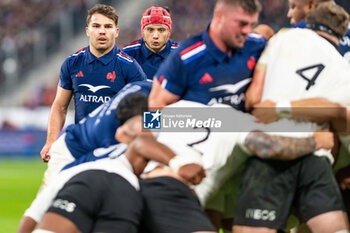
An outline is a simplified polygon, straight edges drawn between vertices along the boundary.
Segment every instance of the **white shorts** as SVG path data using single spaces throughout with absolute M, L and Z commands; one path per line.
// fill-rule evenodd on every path
M 50 149 L 50 159 L 48 163 L 48 167 L 44 174 L 43 180 L 39 192 L 52 180 L 52 178 L 56 176 L 64 166 L 74 161 L 75 160 L 68 148 L 65 142 L 66 133 L 64 133 L 53 143 Z

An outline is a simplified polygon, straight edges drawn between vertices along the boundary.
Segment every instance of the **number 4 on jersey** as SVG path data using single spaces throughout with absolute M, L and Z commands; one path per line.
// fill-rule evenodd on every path
M 311 66 L 300 69 L 295 72 L 302 77 L 302 78 L 308 82 L 307 87 L 306 85 L 306 90 L 309 90 L 310 87 L 316 84 L 315 83 L 315 82 L 319 75 L 325 67 L 323 64 L 318 64 Z M 316 72 L 311 75 L 310 76 L 311 70 L 315 70 Z

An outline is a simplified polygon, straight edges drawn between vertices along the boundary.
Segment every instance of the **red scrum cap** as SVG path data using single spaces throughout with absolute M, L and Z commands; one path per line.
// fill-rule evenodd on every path
M 141 32 L 143 37 L 143 31 L 145 27 L 146 26 L 152 24 L 159 24 L 167 26 L 169 30 L 169 38 L 170 36 L 172 25 L 172 21 L 170 15 L 168 11 L 161 7 L 157 7 L 153 6 L 149 8 L 143 13 L 143 15 L 141 21 Z

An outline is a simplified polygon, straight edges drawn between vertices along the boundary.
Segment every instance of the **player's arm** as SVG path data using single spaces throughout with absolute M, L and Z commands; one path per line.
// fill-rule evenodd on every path
M 255 104 L 252 113 L 258 120 L 265 123 L 269 123 L 277 120 L 282 117 L 290 117 L 294 119 L 303 120 L 321 123 L 328 122 L 335 120 L 344 119 L 345 115 L 345 109 L 342 105 L 328 100 L 324 98 L 310 98 L 308 99 L 303 99 L 289 102 L 285 102 L 277 103 L 270 100 L 266 100 L 262 102 Z
M 261 158 L 268 159 L 288 160 L 292 160 L 309 154 L 319 149 L 331 149 L 334 144 L 333 137 L 333 133 L 329 132 L 315 132 L 312 137 L 301 138 L 270 135 L 263 132 L 257 132 L 250 132 L 246 138 L 244 142 L 244 146 L 251 152 L 255 155 Z
M 176 102 L 176 101 L 180 99 L 180 96 L 174 94 L 164 88 L 162 88 L 160 83 L 159 82 L 156 77 L 154 77 L 151 91 L 149 97 L 149 108 L 153 108 L 162 109 L 163 107 Z
M 50 112 L 48 125 L 47 132 L 47 137 L 46 142 L 43 148 L 40 153 L 43 161 L 48 163 L 49 157 L 49 151 L 53 142 L 57 139 L 64 125 L 66 117 L 68 106 L 72 97 L 72 92 L 71 90 L 67 90 L 58 86 L 56 96 L 51 108 L 51 112 Z
M 263 92 L 264 83 L 266 74 L 266 64 L 258 63 L 255 68 L 252 81 L 245 95 L 246 100 L 245 101 L 245 107 L 247 111 L 250 111 L 254 105 L 260 102 Z
M 256 26 L 253 30 L 253 32 L 254 32 L 261 35 L 267 40 L 269 40 L 275 33 L 273 29 L 268 25 L 264 24 L 260 24 Z
M 142 116 L 135 116 L 127 121 L 116 130 L 115 138 L 120 142 L 130 144 L 125 154 L 133 166 L 135 175 L 140 175 L 149 160 L 154 160 L 169 166 L 183 178 L 187 181 L 197 185 L 205 175 L 203 168 L 201 165 L 201 158 L 199 154 L 191 148 L 186 145 L 183 145 L 182 152 L 187 156 L 177 156 L 170 148 L 163 144 L 156 141 L 152 134 L 146 131 L 142 131 Z
M 191 148 L 184 148 L 188 145 L 184 145 L 182 149 L 183 154 L 178 156 L 167 146 L 157 141 L 153 136 L 145 135 L 139 135 L 130 143 L 128 149 L 125 154 L 128 158 L 131 164 L 137 164 L 142 166 L 134 166 L 134 172 L 136 175 L 140 175 L 149 160 L 153 160 L 169 166 L 171 169 L 184 179 L 189 182 L 193 184 L 199 184 L 205 176 L 205 172 L 201 164 L 201 158 L 199 153 Z

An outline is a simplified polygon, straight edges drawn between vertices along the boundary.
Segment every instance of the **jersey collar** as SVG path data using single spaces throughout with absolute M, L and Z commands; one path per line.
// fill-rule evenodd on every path
M 150 49 L 148 49 L 143 39 L 141 39 L 142 47 L 142 53 L 144 57 L 144 58 L 148 59 L 154 54 L 155 54 L 163 58 L 163 59 L 170 53 L 171 43 L 169 39 L 167 43 L 166 42 L 166 47 L 161 51 L 157 53 L 152 52 Z
M 112 61 L 117 53 L 118 49 L 116 45 L 115 45 L 113 49 L 108 53 L 99 58 L 98 58 L 90 52 L 89 45 L 87 48 L 87 60 L 89 64 L 95 61 L 95 60 L 99 60 L 101 62 L 105 65 L 106 65 Z
M 212 57 L 220 63 L 222 63 L 224 60 L 229 58 L 228 54 L 219 50 L 210 38 L 208 34 L 208 30 L 210 25 L 208 25 L 207 29 L 203 32 L 202 37 L 203 40 L 207 47 L 208 51 L 212 56 Z

